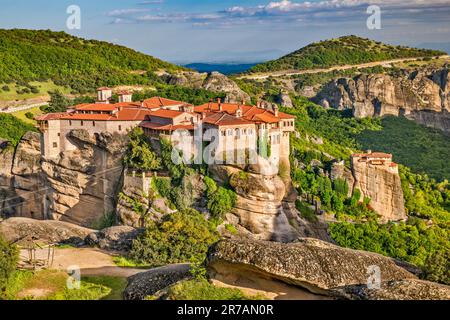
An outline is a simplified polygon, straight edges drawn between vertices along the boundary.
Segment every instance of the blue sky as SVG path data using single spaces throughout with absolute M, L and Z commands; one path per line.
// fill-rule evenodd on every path
M 122 44 L 169 61 L 181 63 L 194 62 L 253 62 L 275 58 L 299 48 L 311 42 L 350 34 L 354 34 L 394 44 L 421 46 L 450 49 L 450 0 L 309 0 L 249 0 L 243 1 L 225 0 L 114 0 L 1 0 L 0 28 L 24 28 L 62 30 L 78 36 L 97 39 Z M 369 30 L 366 25 L 367 16 L 366 9 L 371 4 L 379 5 L 382 11 L 382 30 Z M 81 8 L 81 30 L 70 30 L 66 29 L 67 7 L 74 4 Z

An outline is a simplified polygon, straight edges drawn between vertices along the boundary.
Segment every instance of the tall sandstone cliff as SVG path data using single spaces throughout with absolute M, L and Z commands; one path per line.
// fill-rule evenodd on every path
M 360 190 L 362 199 L 367 198 L 371 198 L 370 205 L 374 211 L 378 213 L 381 217 L 381 222 L 406 220 L 406 215 L 404 203 L 404 198 L 397 166 L 381 165 L 377 165 L 366 162 L 352 161 L 350 169 L 346 168 L 343 162 L 334 164 L 331 171 L 331 177 L 333 180 L 339 178 L 346 180 L 349 186 L 349 195 L 356 189 Z
M 11 148 L 3 150 L 0 155 L 0 207 L 2 215 L 7 217 L 11 216 L 65 221 L 88 227 L 97 222 L 105 213 L 114 212 L 117 192 L 121 182 L 123 170 L 121 160 L 128 144 L 128 139 L 122 136 L 105 133 L 91 137 L 85 130 L 73 130 L 70 134 L 70 140 L 78 146 L 77 150 L 61 153 L 57 159 L 42 159 L 40 151 L 40 134 L 29 132 L 22 138 L 15 151 Z
M 450 81 L 449 66 L 439 69 L 426 69 L 410 72 L 403 69 L 399 75 L 378 74 L 362 75 L 351 78 L 342 78 L 334 80 L 323 87 L 313 100 L 325 107 L 332 107 L 340 110 L 351 109 L 355 117 L 361 118 L 388 115 L 403 116 L 427 126 L 450 132 Z

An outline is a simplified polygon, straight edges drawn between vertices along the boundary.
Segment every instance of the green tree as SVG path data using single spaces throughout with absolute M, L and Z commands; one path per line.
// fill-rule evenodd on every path
M 233 207 L 235 203 L 237 198 L 235 193 L 231 190 L 223 188 L 224 187 L 219 187 L 217 191 L 210 195 L 208 199 L 207 206 L 208 210 L 211 212 L 211 216 L 215 219 L 222 219 L 224 215 L 230 211 Z
M 218 235 L 212 224 L 205 219 L 203 215 L 192 209 L 182 212 L 166 215 L 162 221 L 150 223 L 145 232 L 133 241 L 132 247 L 129 254 L 129 258 L 139 262 L 157 266 L 174 263 L 178 263 L 203 260 L 209 246 L 213 243 L 218 240 Z
M 153 151 L 149 139 L 145 135 L 141 127 L 136 127 L 129 133 L 129 137 L 130 141 L 129 148 L 127 152 L 124 157 L 124 162 L 128 167 L 137 169 L 145 171 L 152 170 L 157 170 L 161 168 L 161 161 Z
M 16 269 L 19 257 L 18 250 L 15 246 L 10 244 L 0 235 L 0 294 L 2 290 L 4 290 L 12 274 Z

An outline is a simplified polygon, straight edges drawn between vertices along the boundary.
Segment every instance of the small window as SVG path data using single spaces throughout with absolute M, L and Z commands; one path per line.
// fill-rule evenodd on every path
M 57 136 L 58 134 L 58 137 L 60 137 L 60 133 L 58 132 Z
M 95 121 L 92 122 L 93 127 L 95 127 Z
M 84 125 L 84 121 L 80 121 L 80 125 L 83 126 Z
M 69 125 L 71 126 L 72 125 L 72 121 L 70 119 L 69 121 Z
M 122 130 L 122 126 L 120 124 L 118 127 L 119 132 L 120 131 Z
M 57 146 L 58 146 L 56 142 L 53 142 L 53 148 L 57 148 Z

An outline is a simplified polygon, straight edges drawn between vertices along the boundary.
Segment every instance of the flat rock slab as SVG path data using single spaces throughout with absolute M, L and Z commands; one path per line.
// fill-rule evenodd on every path
M 190 264 L 175 264 L 157 268 L 131 276 L 128 280 L 128 285 L 124 292 L 124 298 L 127 300 L 142 300 L 149 296 L 154 294 L 163 289 L 182 280 L 191 278 L 192 276 L 190 272 Z
M 369 276 L 368 271 L 370 266 L 379 266 L 383 280 L 397 280 L 415 278 L 415 276 L 396 264 L 395 260 L 377 254 L 343 248 L 315 239 L 305 238 L 295 243 L 284 244 L 264 241 L 240 240 L 222 240 L 210 248 L 207 259 L 209 272 L 214 276 L 215 273 L 225 273 L 233 269 L 235 273 L 240 270 L 252 270 L 257 273 L 295 285 L 301 286 L 315 293 L 323 294 L 330 289 L 349 285 L 366 284 Z
M 82 227 L 65 222 L 52 220 L 37 220 L 26 218 L 10 218 L 0 222 L 0 233 L 9 241 L 21 244 L 21 240 L 31 235 L 36 241 L 46 243 L 68 243 L 77 245 L 83 243 L 85 237 L 94 231 L 94 230 Z

